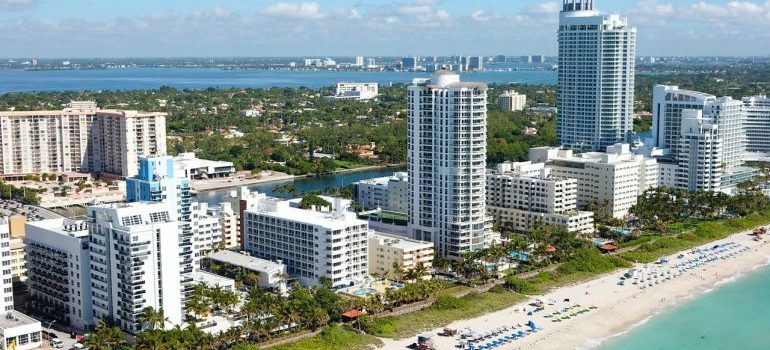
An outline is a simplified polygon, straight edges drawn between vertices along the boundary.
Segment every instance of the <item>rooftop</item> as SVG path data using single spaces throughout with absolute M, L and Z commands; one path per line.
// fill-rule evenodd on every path
M 56 219 L 51 219 L 32 222 L 28 222 L 27 225 L 39 228 L 62 235 L 65 235 L 75 237 L 83 237 L 89 234 L 88 226 L 89 228 L 88 221 L 77 220 L 73 220 L 65 218 L 54 218 Z
M 244 268 L 249 270 L 263 272 L 272 272 L 276 270 L 283 270 L 285 265 L 274 262 L 227 250 L 222 250 L 209 254 L 208 258 L 212 260 L 218 261 Z
M 7 329 L 19 327 L 36 324 L 40 324 L 40 321 L 14 310 L 5 313 L 0 319 L 0 329 L 6 330 Z
M 207 285 L 212 286 L 225 286 L 235 284 L 233 279 L 222 276 L 204 271 L 194 271 L 191 275 L 195 282 L 201 282 Z
M 370 239 L 374 239 L 378 240 L 381 244 L 390 246 L 396 248 L 406 250 L 422 249 L 427 248 L 432 248 L 433 244 L 429 242 L 422 241 L 410 239 L 400 236 L 393 235 L 372 231 L 370 234 Z

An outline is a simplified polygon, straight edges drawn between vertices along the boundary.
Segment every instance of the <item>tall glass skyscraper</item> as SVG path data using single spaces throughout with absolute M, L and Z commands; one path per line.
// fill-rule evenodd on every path
M 607 146 L 626 141 L 632 129 L 634 94 L 636 41 L 636 28 L 628 26 L 627 19 L 616 15 L 605 15 L 595 10 L 593 0 L 563 0 L 558 36 L 559 45 L 558 72 L 558 105 L 557 136 L 561 145 L 572 149 L 583 150 L 604 151 Z

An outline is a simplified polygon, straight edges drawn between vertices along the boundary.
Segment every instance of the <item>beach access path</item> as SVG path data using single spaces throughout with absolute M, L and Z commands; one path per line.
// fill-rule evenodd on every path
M 556 289 L 542 296 L 534 296 L 528 301 L 503 310 L 472 319 L 456 321 L 447 327 L 461 330 L 469 327 L 476 333 L 483 333 L 502 326 L 514 327 L 519 324 L 526 325 L 531 319 L 541 331 L 494 348 L 504 350 L 515 350 L 586 349 L 596 347 L 610 338 L 623 333 L 658 313 L 671 309 L 684 300 L 717 287 L 726 280 L 750 273 L 759 266 L 767 265 L 770 254 L 770 243 L 753 241 L 750 230 L 696 248 L 709 249 L 715 245 L 734 241 L 751 249 L 736 256 L 702 265 L 668 281 L 643 289 L 629 283 L 618 285 L 619 279 L 627 270 L 619 270 L 582 283 Z M 587 307 L 594 305 L 599 308 L 560 322 L 553 322 L 544 316 L 577 304 Z M 432 334 L 437 348 L 442 350 L 457 349 L 458 337 L 437 336 L 444 329 L 435 329 L 424 333 Z M 398 340 L 383 338 L 384 349 L 404 349 L 416 341 L 414 337 Z M 553 305 L 546 305 L 545 310 L 528 317 L 527 313 L 535 308 L 529 304 L 537 300 L 556 301 Z M 668 257 L 671 265 L 680 253 Z M 635 268 L 640 269 L 646 265 L 638 264 Z

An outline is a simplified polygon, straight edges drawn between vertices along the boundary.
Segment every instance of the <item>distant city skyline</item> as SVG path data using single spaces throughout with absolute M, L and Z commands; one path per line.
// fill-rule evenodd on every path
M 46 0 L 0 0 L 0 39 L 4 43 L 3 57 L 109 57 L 250 56 L 356 56 L 449 55 L 453 54 L 496 55 L 557 54 L 556 29 L 561 2 L 528 0 L 510 1 L 479 0 L 474 2 L 447 0 L 380 1 L 368 0 L 292 1 L 201 0 L 192 2 L 183 0 L 153 1 L 149 0 L 115 1 L 69 0 L 65 3 Z M 639 27 L 638 52 L 639 56 L 658 55 L 761 56 L 770 54 L 766 45 L 755 45 L 770 38 L 770 1 L 688 0 L 596 0 L 597 7 L 604 12 L 628 16 L 630 24 Z

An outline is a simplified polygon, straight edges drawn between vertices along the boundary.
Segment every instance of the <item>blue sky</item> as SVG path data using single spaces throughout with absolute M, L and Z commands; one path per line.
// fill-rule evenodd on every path
M 560 1 L 507 0 L 323 0 L 317 1 L 257 0 L 0 0 L 0 40 L 3 44 L 2 57 L 76 57 L 251 56 L 388 55 L 501 54 L 513 55 L 557 52 L 555 34 Z M 638 51 L 640 55 L 770 55 L 770 45 L 756 45 L 770 40 L 770 0 L 595 0 L 603 12 L 623 14 L 639 29 Z

